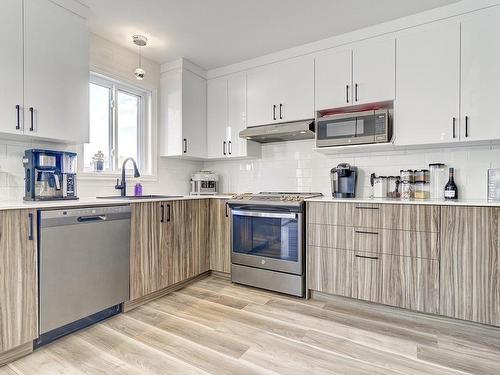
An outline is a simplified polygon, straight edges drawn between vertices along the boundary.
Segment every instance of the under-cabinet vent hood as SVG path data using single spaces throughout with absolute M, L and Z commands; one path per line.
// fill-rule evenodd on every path
M 278 124 L 249 127 L 239 133 L 239 137 L 243 138 L 261 143 L 267 143 L 297 140 L 311 139 L 315 138 L 315 127 L 314 120 L 310 120 L 298 121 Z

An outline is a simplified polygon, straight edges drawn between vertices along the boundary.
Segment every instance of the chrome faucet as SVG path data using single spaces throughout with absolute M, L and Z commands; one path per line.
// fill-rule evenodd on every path
M 115 188 L 116 189 L 121 191 L 121 196 L 126 196 L 126 183 L 125 168 L 126 164 L 129 160 L 132 161 L 134 169 L 134 176 L 135 178 L 140 177 L 140 175 L 136 162 L 133 158 L 130 157 L 125 159 L 122 165 L 122 170 L 121 181 L 120 183 L 118 178 L 116 183 Z

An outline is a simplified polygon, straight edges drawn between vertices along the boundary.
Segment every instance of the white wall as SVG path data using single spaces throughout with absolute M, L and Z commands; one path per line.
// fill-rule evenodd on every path
M 487 168 L 500 168 L 500 146 L 493 146 L 441 149 L 437 148 L 423 151 L 400 151 L 328 156 L 313 151 L 314 140 L 266 144 L 262 146 L 262 159 L 246 161 L 229 161 L 205 162 L 204 167 L 220 174 L 222 178 L 221 191 L 228 192 L 289 191 L 311 191 L 320 192 L 328 196 L 331 194 L 330 179 L 330 169 L 345 161 L 360 168 L 360 178 L 358 182 L 358 196 L 367 198 L 370 194 L 369 176 L 373 171 L 378 175 L 399 175 L 400 169 L 420 169 L 427 168 L 429 163 L 442 162 L 449 167 L 456 167 L 456 180 L 459 190 L 460 198 L 469 199 L 486 199 Z
M 0 138 L 0 199 L 6 199 L 21 198 L 24 193 L 24 170 L 22 162 L 22 157 L 26 148 L 42 148 L 58 150 L 69 150 L 80 151 L 80 147 L 53 143 L 25 142 L 15 142 Z M 137 54 L 102 38 L 94 34 L 90 34 L 90 65 L 92 70 L 111 76 L 134 85 L 138 84 L 133 74 L 139 59 Z M 187 161 L 172 159 L 157 158 L 157 179 L 153 181 L 142 181 L 144 194 L 156 193 L 171 194 L 186 194 L 190 191 L 189 178 L 192 173 L 202 168 L 202 162 Z M 98 195 L 111 195 L 117 193 L 114 187 L 116 181 L 112 179 L 90 179 L 78 178 L 78 195 L 82 197 L 92 197 Z M 140 84 L 145 88 L 152 91 L 156 91 L 156 96 L 159 97 L 160 79 L 160 65 L 143 57 L 142 64 L 147 73 L 145 80 Z M 134 181 L 128 184 L 129 193 L 133 192 Z M 157 112 L 155 117 L 159 118 Z

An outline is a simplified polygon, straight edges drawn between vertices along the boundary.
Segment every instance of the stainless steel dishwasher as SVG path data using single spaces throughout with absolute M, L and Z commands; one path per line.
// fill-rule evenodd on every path
M 121 304 L 129 299 L 130 218 L 131 214 L 130 206 L 112 206 L 61 210 L 38 211 L 39 229 L 39 311 L 40 338 L 35 341 L 35 346 L 40 346 L 95 322 L 121 312 Z

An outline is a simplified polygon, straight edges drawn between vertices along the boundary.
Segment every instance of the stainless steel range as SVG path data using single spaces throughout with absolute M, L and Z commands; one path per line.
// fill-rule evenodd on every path
M 231 208 L 232 216 L 232 229 L 231 238 L 232 256 L 231 277 L 234 282 L 303 297 L 305 292 L 305 269 L 304 265 L 305 251 L 305 199 L 320 196 L 320 193 L 262 192 L 257 194 L 244 194 L 233 197 L 228 203 Z

